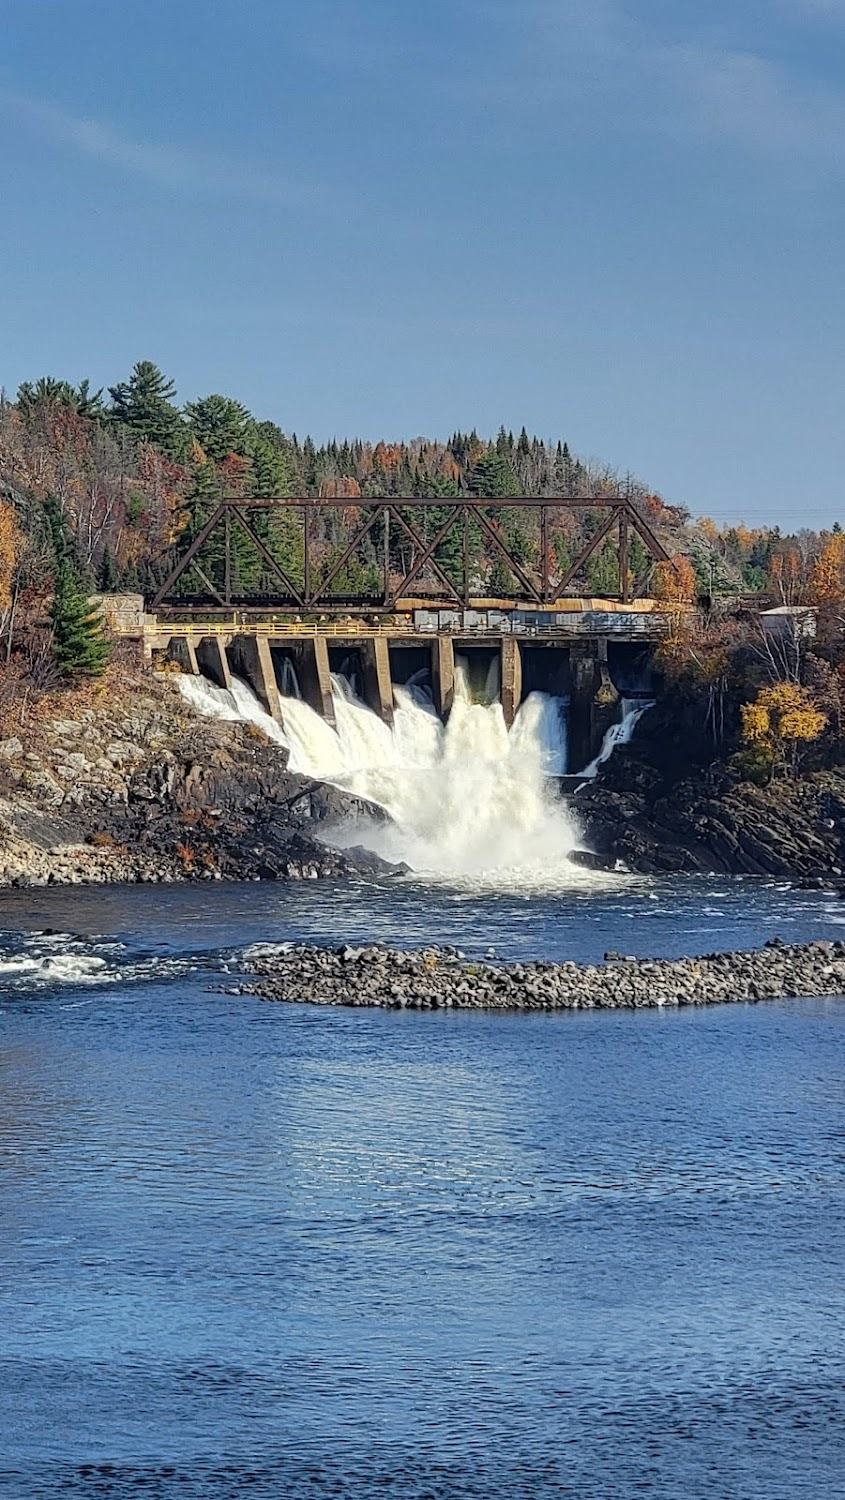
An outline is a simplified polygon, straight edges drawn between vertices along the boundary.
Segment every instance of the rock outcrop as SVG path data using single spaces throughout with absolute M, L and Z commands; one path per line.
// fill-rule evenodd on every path
M 822 771 L 802 780 L 780 780 L 765 788 L 742 780 L 723 765 L 701 766 L 675 742 L 671 756 L 665 752 L 671 714 L 665 706 L 643 719 L 631 744 L 617 750 L 594 781 L 586 784 L 575 794 L 574 805 L 589 848 L 604 867 L 611 868 L 618 862 L 633 871 L 764 875 L 836 885 L 845 874 L 845 771 Z
M 0 884 L 49 884 L 213 878 L 308 879 L 391 872 L 395 869 L 363 849 L 339 850 L 324 839 L 333 824 L 356 818 L 367 824 L 379 816 L 375 809 L 333 788 L 287 771 L 284 749 L 268 743 L 254 726 L 198 718 L 184 703 L 171 679 L 124 672 L 104 685 L 56 697 L 0 741 Z

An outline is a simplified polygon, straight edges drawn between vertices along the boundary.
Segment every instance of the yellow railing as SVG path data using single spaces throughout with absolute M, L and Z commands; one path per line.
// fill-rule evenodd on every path
M 396 638 L 433 639 L 442 634 L 462 638 L 512 636 L 519 639 L 535 637 L 570 638 L 584 635 L 614 637 L 652 637 L 664 634 L 670 627 L 670 615 L 661 613 L 641 614 L 620 613 L 599 623 L 585 615 L 561 614 L 555 622 L 507 628 L 501 624 L 454 625 L 425 627 L 382 623 L 371 625 L 355 621 L 343 622 L 335 621 L 317 624 L 257 622 L 253 621 L 199 624 L 195 622 L 164 621 L 144 627 L 145 639 L 180 637 L 196 640 L 206 637 L 229 638 L 241 634 L 283 638 L 313 639 L 319 637 L 341 639 Z M 114 627 L 114 634 L 139 636 L 139 627 Z

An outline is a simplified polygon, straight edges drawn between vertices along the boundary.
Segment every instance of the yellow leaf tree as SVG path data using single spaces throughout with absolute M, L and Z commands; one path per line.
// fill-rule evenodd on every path
M 792 682 L 782 682 L 760 689 L 753 701 L 743 706 L 741 711 L 745 766 L 752 774 L 766 775 L 769 780 L 779 770 L 795 773 L 806 747 L 817 740 L 827 726 L 827 717 L 818 707 L 812 695 L 806 688 Z
M 820 606 L 841 604 L 845 595 L 845 534 L 837 533 L 830 535 L 825 542 L 813 566 L 810 581 L 810 595 L 813 603 Z
M 15 609 L 17 592 L 16 579 L 27 544 L 12 504 L 0 500 L 0 638 L 4 657 L 7 661 L 10 655 L 15 621 Z

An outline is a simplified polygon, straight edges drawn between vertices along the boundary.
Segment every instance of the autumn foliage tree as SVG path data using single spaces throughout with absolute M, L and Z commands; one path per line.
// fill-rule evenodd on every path
M 11 609 L 16 570 L 25 545 L 25 540 L 12 505 L 7 502 L 0 502 L 0 619 Z
M 7 502 L 0 502 L 0 640 L 5 642 L 7 659 L 11 649 L 14 621 L 19 567 L 27 546 L 27 542 L 19 523 L 13 506 Z
M 809 689 L 792 682 L 780 682 L 760 689 L 753 701 L 742 706 L 741 713 L 744 770 L 758 779 L 769 780 L 779 772 L 796 774 L 803 754 L 808 746 L 819 739 L 827 724 L 827 716 L 822 712 Z
M 820 607 L 839 606 L 845 598 L 845 533 L 832 533 L 825 541 L 813 565 L 810 577 L 810 598 L 812 603 Z
M 696 594 L 696 579 L 694 570 L 688 558 L 680 554 L 671 560 L 659 563 L 655 571 L 653 589 L 654 597 L 662 601 L 676 605 L 689 605 L 694 601 Z

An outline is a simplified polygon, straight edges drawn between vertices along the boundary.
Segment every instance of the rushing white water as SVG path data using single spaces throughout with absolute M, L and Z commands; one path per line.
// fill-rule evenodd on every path
M 599 753 L 591 763 L 582 771 L 577 774 L 584 778 L 594 778 L 603 764 L 610 759 L 616 748 L 630 742 L 637 724 L 647 710 L 654 706 L 653 700 L 640 698 L 636 699 L 621 698 L 621 718 L 606 731 Z
M 536 693 L 523 704 L 509 734 L 500 702 L 472 702 L 465 672 L 457 668 L 454 706 L 445 727 L 419 690 L 395 688 L 395 721 L 392 733 L 362 705 L 341 698 L 338 725 L 340 738 L 358 749 L 344 783 L 351 790 L 387 808 L 393 823 L 377 833 L 377 847 L 387 858 L 404 859 L 418 872 L 446 878 L 473 877 L 488 883 L 524 884 L 569 881 L 584 874 L 568 860 L 579 841 L 574 821 L 546 778 L 561 769 L 565 755 L 561 701 Z
M 231 690 L 222 689 L 201 676 L 181 674 L 178 679 L 179 688 L 184 698 L 203 716 L 225 720 L 255 723 L 274 742 L 287 746 L 288 742 L 286 736 L 270 715 L 266 712 L 251 689 L 240 679 L 233 677 Z
M 581 842 L 575 821 L 548 778 L 566 772 L 565 702 L 545 694 L 533 693 L 523 702 L 509 733 L 500 701 L 473 702 L 466 667 L 457 661 L 454 704 L 446 727 L 441 723 L 425 690 L 418 682 L 395 688 L 394 724 L 392 730 L 356 697 L 345 677 L 332 678 L 336 731 L 297 697 L 282 697 L 285 733 L 265 714 L 246 685 L 234 681 L 231 695 L 197 678 L 180 677 L 181 690 L 200 712 L 259 723 L 275 741 L 287 743 L 291 770 L 330 782 L 389 811 L 391 823 L 383 827 L 349 828 L 346 842 L 365 842 L 389 859 L 403 860 L 429 878 L 467 879 L 495 885 L 566 885 L 593 878 L 568 858 Z M 498 686 L 489 676 L 482 695 L 486 701 Z

